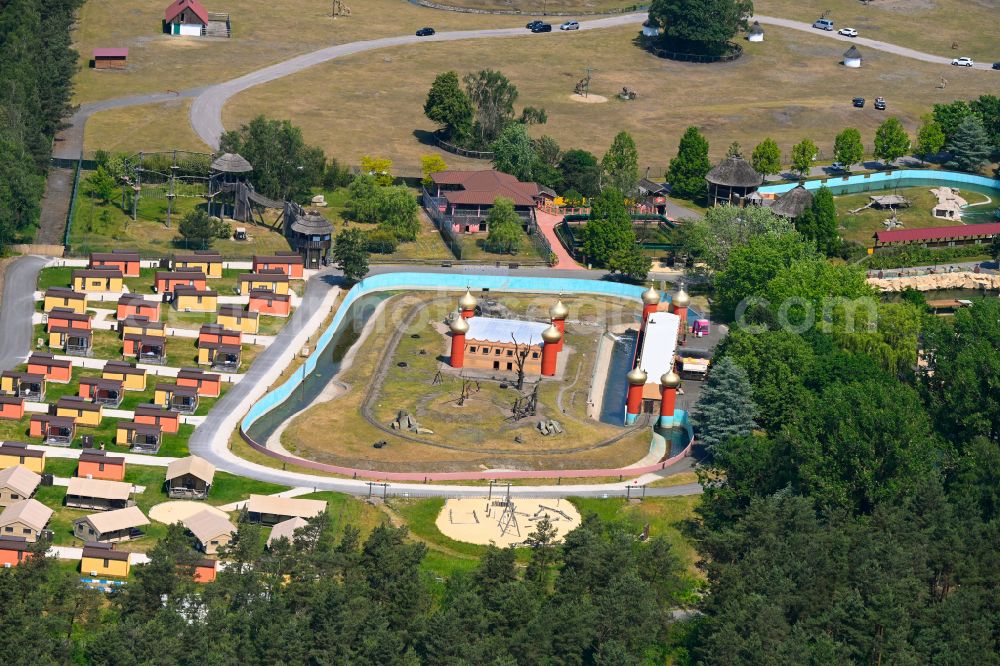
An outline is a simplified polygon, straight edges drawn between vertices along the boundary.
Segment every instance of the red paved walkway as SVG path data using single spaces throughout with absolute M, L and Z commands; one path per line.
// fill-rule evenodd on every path
M 555 226 L 562 221 L 562 216 L 552 214 L 536 209 L 536 220 L 540 230 L 549 242 L 557 258 L 556 268 L 565 269 L 573 269 L 586 270 L 585 268 L 574 261 L 556 234 Z

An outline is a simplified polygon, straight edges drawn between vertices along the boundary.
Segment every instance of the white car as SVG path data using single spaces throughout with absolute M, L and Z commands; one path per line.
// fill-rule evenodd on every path
M 858 36 L 858 31 L 853 28 L 846 27 L 842 28 L 838 31 L 838 34 L 849 37 L 853 38 Z
M 961 57 L 952 60 L 951 64 L 955 66 L 973 67 L 974 62 L 971 58 L 967 57 Z
M 560 30 L 579 30 L 580 24 L 576 21 L 568 21 L 560 25 Z

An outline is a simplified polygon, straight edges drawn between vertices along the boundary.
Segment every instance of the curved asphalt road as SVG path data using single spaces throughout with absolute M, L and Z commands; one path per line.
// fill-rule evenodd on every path
M 33 327 L 31 321 L 31 317 L 35 310 L 33 294 L 36 288 L 39 271 L 50 261 L 48 257 L 32 255 L 19 258 L 8 266 L 5 273 L 3 298 L 0 304 L 0 371 L 9 370 L 24 362 L 32 347 Z
M 252 87 L 278 79 L 339 57 L 385 48 L 410 44 L 461 40 L 529 36 L 524 28 L 513 28 L 442 32 L 430 37 L 410 35 L 355 42 L 328 47 L 287 60 L 226 82 L 208 87 L 198 93 L 190 109 L 190 125 L 205 143 L 217 149 L 221 135 L 225 130 L 222 120 L 222 108 L 231 97 Z M 951 65 L 950 58 L 925 53 L 888 43 L 861 37 L 851 39 L 833 32 L 814 29 L 809 23 L 765 16 L 755 16 L 750 19 L 766 24 L 817 34 L 824 37 L 857 44 L 904 57 L 937 64 Z M 580 22 L 581 31 L 628 25 L 641 24 L 649 16 L 645 13 L 633 13 Z M 550 33 L 530 36 L 534 38 L 554 38 L 558 35 L 568 35 L 573 33 L 555 30 Z M 989 70 L 990 65 L 977 62 L 974 69 Z

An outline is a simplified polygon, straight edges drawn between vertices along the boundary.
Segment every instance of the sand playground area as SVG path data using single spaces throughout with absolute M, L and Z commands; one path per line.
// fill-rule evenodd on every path
M 148 514 L 151 519 L 164 524 L 171 524 L 179 522 L 183 522 L 193 515 L 207 510 L 227 519 L 229 518 L 228 514 L 215 507 L 208 505 L 203 502 L 180 500 L 161 503 L 151 507 Z
M 533 532 L 538 521 L 547 516 L 557 531 L 556 540 L 561 541 L 565 534 L 580 525 L 581 519 L 580 513 L 572 503 L 563 499 L 538 499 L 514 497 L 510 499 L 510 507 L 506 496 L 494 494 L 490 501 L 486 497 L 476 498 L 448 499 L 436 520 L 436 526 L 445 535 L 455 540 L 483 545 L 493 543 L 499 547 L 522 544 L 529 533 Z

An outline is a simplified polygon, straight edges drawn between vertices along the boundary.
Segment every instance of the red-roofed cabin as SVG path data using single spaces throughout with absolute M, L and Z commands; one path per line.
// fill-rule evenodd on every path
M 20 420 L 24 415 L 24 405 L 25 399 L 20 397 L 8 396 L 0 396 L 0 419 Z
M 125 389 L 122 381 L 115 379 L 107 379 L 96 377 L 81 377 L 79 385 L 78 396 L 112 408 L 117 408 L 122 402 Z
M 74 330 L 79 330 L 88 331 L 92 329 L 91 321 L 93 316 L 88 313 L 84 314 L 80 314 L 71 309 L 59 307 L 50 311 L 47 316 L 47 332 L 51 332 L 55 328 L 64 328 Z
M 32 556 L 30 551 L 31 545 L 22 537 L 4 535 L 0 535 L 0 566 L 7 567 L 15 566 Z
M 134 412 L 134 419 L 135 423 L 159 425 L 164 433 L 174 433 L 178 432 L 180 421 L 180 413 L 156 405 L 148 404 L 137 406 Z
M 265 256 L 257 255 L 253 256 L 252 272 L 257 273 L 268 270 L 280 270 L 290 278 L 302 278 L 304 269 L 304 258 L 297 253 L 277 253 L 279 254 Z
M 254 290 L 249 292 L 248 311 L 268 315 L 286 317 L 289 315 L 291 308 L 291 298 L 290 294 L 278 294 L 272 291 L 266 290 Z
M 927 247 L 947 247 L 978 244 L 988 244 L 992 242 L 993 237 L 1000 234 L 1000 223 L 987 223 L 985 224 L 958 225 L 935 227 L 879 231 L 874 234 L 874 250 L 877 251 L 886 247 L 915 244 Z
M 216 578 L 216 560 L 210 559 L 203 559 L 196 563 L 193 578 L 196 583 L 206 583 L 213 582 Z
M 183 36 L 202 36 L 207 28 L 209 20 L 208 13 L 198 0 L 175 0 L 166 8 L 164 16 L 164 33 Z
M 147 300 L 140 295 L 130 294 L 125 294 L 118 299 L 116 319 L 120 321 L 132 317 L 144 317 L 151 321 L 159 321 L 160 315 L 160 303 L 155 301 Z
M 180 270 L 178 271 L 157 271 L 155 274 L 155 290 L 161 294 L 173 292 L 179 286 L 193 287 L 199 290 L 207 290 L 207 277 L 201 270 Z
M 542 193 L 537 183 L 520 181 L 513 176 L 492 169 L 476 171 L 442 171 L 431 175 L 433 183 L 428 190 L 439 214 L 443 213 L 456 232 L 465 233 L 488 232 L 488 224 L 486 219 L 496 199 L 501 196 L 512 201 L 516 211 L 526 225 L 533 221 L 535 207 L 541 198 Z
M 76 430 L 75 418 L 45 414 L 33 414 L 29 423 L 29 435 L 33 437 L 40 437 L 44 444 L 50 444 L 60 446 L 70 446 L 75 438 Z
M 126 69 L 127 65 L 128 48 L 95 48 L 92 53 L 93 57 L 93 67 L 96 69 Z
M 233 345 L 240 345 L 242 341 L 242 335 L 240 331 L 226 329 L 218 324 L 206 323 L 201 326 L 199 330 L 198 345 L 200 346 L 205 343 L 213 343 Z
M 114 251 L 107 253 L 91 253 L 89 257 L 89 268 L 94 269 L 118 269 L 126 277 L 139 277 L 140 273 L 140 257 L 138 253 L 130 251 Z M 124 51 L 127 56 L 127 49 L 95 49 L 95 53 L 98 51 Z
M 177 386 L 195 387 L 200 397 L 218 397 L 221 392 L 221 375 L 212 373 L 208 373 L 200 369 L 190 368 L 183 368 L 178 373 L 176 380 Z
M 42 374 L 48 382 L 67 384 L 72 380 L 72 362 L 68 360 L 56 359 L 52 354 L 46 353 L 34 353 L 29 356 L 27 363 L 27 372 L 33 374 Z

